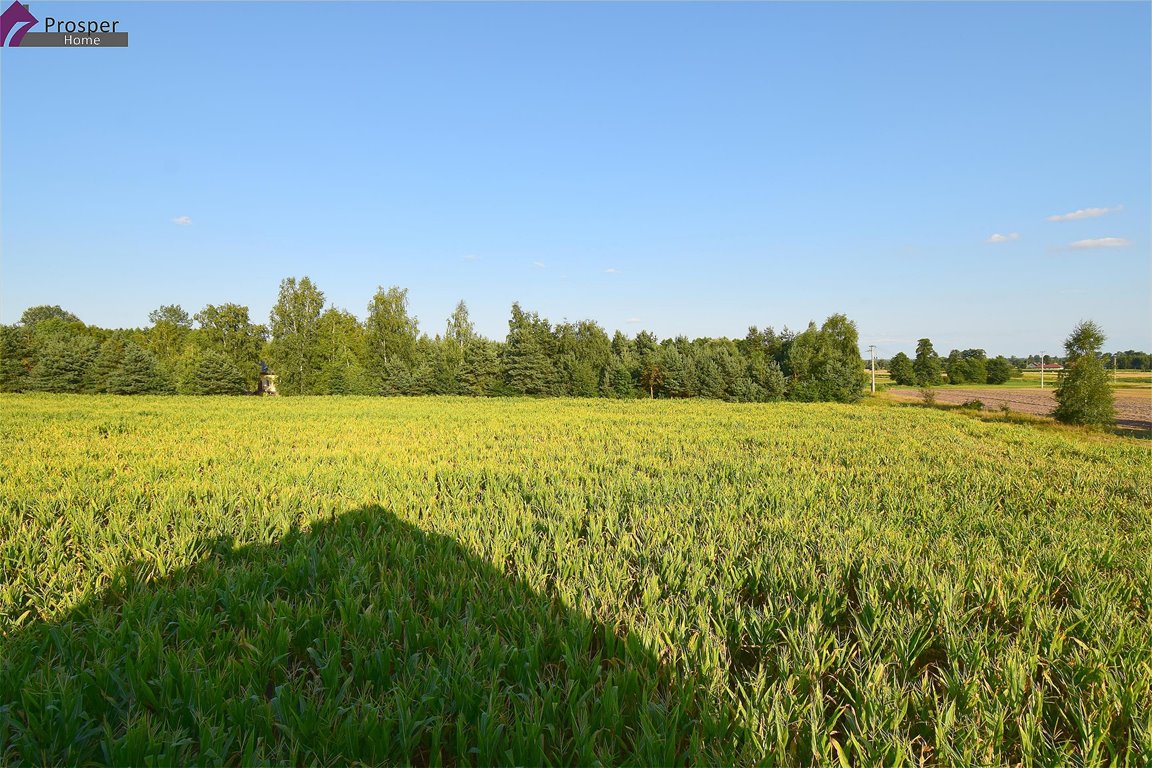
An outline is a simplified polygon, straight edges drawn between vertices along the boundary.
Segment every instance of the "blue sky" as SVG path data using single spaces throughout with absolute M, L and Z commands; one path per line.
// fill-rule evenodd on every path
M 939 351 L 977 346 L 996 354 L 1054 353 L 1077 320 L 1093 318 L 1109 333 L 1108 347 L 1152 349 L 1150 210 L 1150 5 L 1146 3 L 665 4 L 661 3 L 53 3 L 29 1 L 36 17 L 118 19 L 130 42 L 128 49 L 4 49 L 2 53 L 0 322 L 13 323 L 27 305 L 60 304 L 90 323 L 111 327 L 147 326 L 147 312 L 161 304 L 243 303 L 264 323 L 282 277 L 310 275 L 334 304 L 361 315 L 378 284 L 406 286 L 423 331 L 437 333 L 458 299 L 466 299 L 480 332 L 502 339 L 513 300 L 555 321 L 588 318 L 630 334 L 742 336 L 749 324 L 798 327 L 844 311 L 885 357 L 930 336 Z

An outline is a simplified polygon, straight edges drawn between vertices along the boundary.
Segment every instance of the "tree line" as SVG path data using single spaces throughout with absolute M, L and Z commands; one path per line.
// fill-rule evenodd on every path
M 919 339 L 914 359 L 902 352 L 885 361 L 880 361 L 896 385 L 925 387 L 943 384 L 1002 384 L 1021 376 L 1024 368 L 1031 364 L 1058 364 L 1068 366 L 1080 355 L 1067 352 L 1064 356 L 1031 356 L 1024 358 L 998 356 L 990 359 L 983 349 L 952 350 L 947 357 L 942 357 L 936 352 L 930 339 Z M 1134 351 L 1107 353 L 1094 349 L 1093 353 L 1104 367 L 1120 370 L 1148 370 L 1149 354 Z
M 744 338 L 658 338 L 647 330 L 630 337 L 618 331 L 611 336 L 593 320 L 554 323 L 514 303 L 511 308 L 506 338 L 496 341 L 477 334 L 464 301 L 460 301 L 439 334 L 423 334 L 409 308 L 407 288 L 379 288 L 368 303 L 366 319 L 327 304 L 324 294 L 308 277 L 283 279 L 267 324 L 254 323 L 246 306 L 237 304 L 209 305 L 192 315 L 178 305 L 164 305 L 149 314 L 149 328 L 108 330 L 89 325 L 59 306 L 38 306 L 26 310 L 17 324 L 0 326 L 0 391 L 28 391 L 139 394 L 240 394 L 256 390 L 262 363 L 278 375 L 278 391 L 290 395 L 520 395 L 624 398 L 712 398 L 746 403 L 781 400 L 854 402 L 862 397 L 867 379 L 855 324 L 841 313 L 799 331 L 750 328 Z
M 945 376 L 950 384 L 1001 384 L 1021 375 L 1021 371 L 1010 359 L 1000 356 L 990 359 L 983 349 L 952 350 L 947 358 L 941 358 L 936 352 L 930 339 L 919 339 L 914 359 L 902 352 L 894 356 L 888 363 L 887 368 L 890 378 L 898 385 L 927 387 L 941 385 Z

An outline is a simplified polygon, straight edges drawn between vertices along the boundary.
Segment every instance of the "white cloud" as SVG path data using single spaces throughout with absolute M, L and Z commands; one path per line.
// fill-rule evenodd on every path
M 625 320 L 626 323 L 632 324 L 636 324 L 642 322 L 640 318 L 634 317 L 630 317 Z
M 1069 213 L 1049 216 L 1047 220 L 1053 222 L 1072 221 L 1103 216 L 1121 210 L 1123 206 L 1119 206 L 1114 208 L 1089 208 L 1077 210 Z
M 467 261 L 476 261 L 480 259 L 480 257 L 474 254 L 465 254 L 462 258 Z
M 615 274 L 619 272 L 619 270 L 613 267 L 612 267 L 605 269 L 605 272 L 611 274 Z
M 1072 243 L 1069 248 L 1076 249 L 1087 249 L 1117 247 L 1122 247 L 1130 245 L 1130 241 L 1123 238 L 1113 237 L 1098 238 L 1081 240 Z
M 1001 234 L 994 234 L 987 239 L 986 243 L 997 244 L 1019 240 L 1019 233 L 1014 232 L 1005 235 Z
M 185 215 L 186 216 L 180 216 L 173 219 L 172 218 L 172 222 L 178 225 L 182 226 L 186 226 L 191 225 L 192 221 L 190 217 Z
M 533 261 L 532 263 L 535 267 L 539 268 L 543 268 L 546 266 L 543 262 L 539 261 Z

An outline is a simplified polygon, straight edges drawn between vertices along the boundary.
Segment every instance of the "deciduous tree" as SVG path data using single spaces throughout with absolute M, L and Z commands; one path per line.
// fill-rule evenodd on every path
M 324 308 L 325 294 L 306 276 L 298 281 L 293 277 L 282 280 L 277 301 L 271 310 L 270 321 L 271 339 L 268 346 L 268 354 L 279 377 L 276 388 L 286 394 L 309 394 L 319 391 L 323 356 L 323 351 L 319 345 L 320 321 Z
M 913 366 L 917 385 L 923 387 L 932 387 L 941 385 L 942 368 L 938 354 L 934 350 L 932 343 L 927 337 L 918 341 L 915 360 Z
M 1058 420 L 1065 423 L 1099 426 L 1110 426 L 1115 420 L 1114 398 L 1108 379 L 1108 374 L 1098 353 L 1106 338 L 1099 326 L 1091 321 L 1081 321 L 1065 341 L 1066 358 L 1065 369 L 1060 375 L 1055 392 L 1057 406 L 1052 415 Z
M 904 352 L 899 352 L 890 360 L 888 369 L 889 375 L 893 382 L 899 385 L 906 386 L 912 386 L 916 384 L 916 373 L 911 359 Z

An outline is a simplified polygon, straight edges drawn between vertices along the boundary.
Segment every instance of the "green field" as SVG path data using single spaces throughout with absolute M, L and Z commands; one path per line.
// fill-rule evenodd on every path
M 1073 430 L 988 421 L 914 406 L 736 405 L 712 402 L 421 398 L 214 398 L 4 395 L 0 408 L 0 764 L 404 764 L 1127 765 L 1152 765 L 1152 467 L 1147 442 Z

